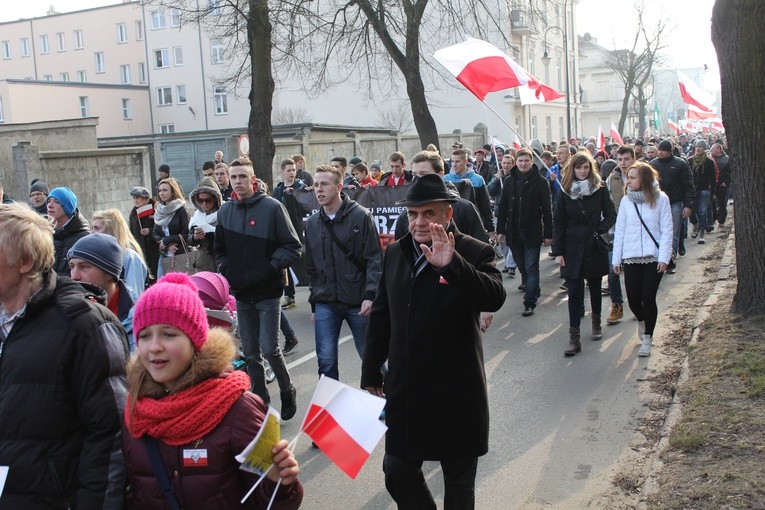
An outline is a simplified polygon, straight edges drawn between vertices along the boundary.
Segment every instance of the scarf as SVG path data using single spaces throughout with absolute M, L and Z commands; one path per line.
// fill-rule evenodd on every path
M 644 192 L 640 190 L 637 191 L 627 190 L 627 196 L 633 203 L 637 204 L 648 203 Z M 660 193 L 660 187 L 658 181 L 653 180 L 652 185 L 657 195 Z
M 570 198 L 575 200 L 583 198 L 589 196 L 597 190 L 597 188 L 593 186 L 589 179 L 580 181 L 578 180 L 573 180 L 569 194 Z
M 180 199 L 175 199 L 165 204 L 157 203 L 155 206 L 155 211 L 154 220 L 155 224 L 164 227 L 168 226 L 176 211 L 185 206 L 185 202 Z
M 126 406 L 124 418 L 130 434 L 136 438 L 148 435 L 156 438 L 169 445 L 177 446 L 190 443 L 205 436 L 219 424 L 232 406 L 250 386 L 250 380 L 244 372 L 235 371 L 221 378 L 209 379 L 199 384 L 160 399 L 141 397 L 136 400 L 132 421 L 130 415 L 130 405 Z
M 699 167 L 703 167 L 704 164 L 707 158 L 706 152 L 703 152 L 699 154 L 695 154 L 692 159 L 692 167 L 695 169 Z

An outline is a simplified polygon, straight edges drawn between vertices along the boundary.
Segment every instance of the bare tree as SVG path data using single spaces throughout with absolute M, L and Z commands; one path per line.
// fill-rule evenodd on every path
M 395 105 L 386 108 L 382 108 L 378 110 L 380 126 L 396 131 L 400 133 L 405 133 L 411 130 L 414 125 L 410 110 L 407 103 L 402 101 Z
M 637 25 L 630 49 L 612 51 L 606 65 L 616 72 L 623 84 L 624 96 L 622 102 L 621 115 L 618 128 L 620 133 L 624 133 L 625 124 L 630 111 L 630 102 L 634 99 L 639 121 L 638 133 L 642 134 L 646 128 L 647 105 L 653 94 L 653 90 L 649 91 L 647 85 L 652 82 L 653 70 L 661 60 L 660 52 L 665 47 L 664 38 L 668 29 L 668 22 L 661 17 L 648 27 L 646 25 L 644 0 L 637 0 L 635 4 Z
M 276 125 L 282 125 L 308 123 L 312 121 L 309 111 L 305 108 L 301 107 L 284 107 L 275 109 L 272 114 L 272 123 Z
M 717 52 L 721 78 L 722 116 L 728 142 L 733 177 L 735 181 L 736 205 L 734 212 L 736 228 L 736 262 L 738 282 L 737 291 L 733 301 L 733 311 L 742 314 L 762 314 L 765 309 L 765 259 L 762 255 L 765 245 L 765 210 L 761 204 L 761 192 L 765 187 L 765 158 L 760 147 L 765 131 L 765 97 L 762 93 L 765 83 L 765 40 L 762 36 L 765 32 L 765 4 L 760 0 L 716 0 L 712 16 L 712 40 Z
M 332 0 L 328 3 L 293 0 L 280 3 L 282 26 L 277 28 L 276 59 L 285 64 L 281 68 L 294 72 L 301 67 L 311 82 L 307 84 L 314 94 L 320 93 L 333 83 L 352 79 L 366 87 L 368 97 L 391 97 L 393 93 L 403 87 L 409 100 L 412 120 L 423 148 L 430 143 L 438 144 L 438 131 L 425 93 L 454 80 L 435 67 L 430 55 L 437 49 L 462 40 L 466 34 L 485 39 L 500 40 L 505 48 L 509 48 L 509 3 L 505 0 L 477 0 L 468 2 L 447 0 Z

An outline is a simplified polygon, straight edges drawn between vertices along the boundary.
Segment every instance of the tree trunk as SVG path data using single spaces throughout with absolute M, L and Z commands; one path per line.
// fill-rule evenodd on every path
M 431 143 L 439 147 L 438 133 L 436 124 L 430 112 L 421 75 L 418 65 L 417 73 L 410 73 L 407 71 L 405 76 L 407 85 L 407 94 L 409 98 L 415 126 L 420 140 L 421 148 L 424 149 Z
M 637 138 L 642 138 L 646 130 L 647 124 L 646 125 L 647 107 L 647 100 L 644 96 L 642 89 L 640 89 L 639 96 L 639 123 L 638 132 L 636 135 Z
M 765 37 L 765 3 L 760 0 L 717 0 L 713 9 L 712 24 L 712 40 L 717 52 L 721 78 L 722 104 L 722 116 L 728 142 L 732 177 L 735 191 L 736 259 L 738 283 L 732 311 L 743 314 L 753 313 L 762 314 L 765 309 L 765 229 L 765 208 L 762 203 L 762 194 L 765 189 L 765 154 L 761 146 L 765 131 L 765 66 Z
M 249 46 L 251 66 L 251 90 L 249 95 L 250 109 L 248 124 L 248 134 L 250 145 L 250 156 L 256 176 L 263 180 L 273 190 L 273 173 L 272 166 L 275 153 L 275 144 L 273 138 L 271 119 L 273 95 L 275 86 L 272 74 L 271 49 L 271 41 L 272 27 L 269 21 L 269 9 L 267 0 L 249 0 L 249 15 L 247 19 L 247 31 Z
M 625 93 L 622 104 L 621 114 L 618 126 L 618 130 L 623 139 L 626 135 L 626 134 L 624 129 L 628 115 L 629 111 L 629 102 L 631 95 L 631 85 L 629 89 L 625 83 Z

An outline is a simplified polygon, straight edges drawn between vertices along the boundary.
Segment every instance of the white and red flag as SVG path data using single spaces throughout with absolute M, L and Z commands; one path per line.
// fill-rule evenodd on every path
M 600 152 L 600 150 L 605 151 L 606 149 L 605 136 L 603 132 L 602 128 L 599 124 L 598 131 L 597 148 Z
M 681 95 L 684 102 L 689 105 L 693 105 L 703 112 L 712 112 L 713 110 L 710 105 L 714 102 L 714 98 L 703 90 L 678 69 L 677 73 Z
M 690 104 L 688 106 L 687 115 L 688 119 L 693 120 L 704 120 L 711 119 L 717 117 L 716 107 L 712 107 L 709 111 L 705 111 L 700 109 L 694 105 Z
M 516 133 L 514 136 L 513 143 L 513 145 L 516 150 L 520 150 L 523 147 L 521 143 L 520 139 Z
M 610 136 L 612 140 L 616 142 L 620 145 L 624 145 L 624 144 L 623 140 L 614 123 L 612 121 L 611 123 L 611 127 Z
M 522 85 L 518 87 L 519 94 L 522 106 L 533 104 L 537 104 L 554 100 L 560 98 L 565 97 L 565 94 L 560 93 L 540 81 L 534 76 L 527 72 L 530 79 L 526 85 Z
M 154 206 L 150 203 L 148 203 L 143 206 L 137 208 L 136 211 L 138 218 L 142 219 L 151 216 L 154 212 Z
M 316 388 L 301 428 L 327 456 L 344 472 L 354 480 L 364 464 L 388 428 L 378 420 L 386 401 L 363 390 L 353 388 L 328 377 L 322 376 Z
M 679 135 L 681 131 L 680 127 L 674 121 L 670 119 L 668 119 L 668 123 L 669 127 L 675 131 L 677 135 Z
M 483 101 L 488 93 L 525 85 L 530 81 L 530 77 L 524 69 L 497 47 L 485 41 L 468 37 L 466 41 L 436 51 L 433 56 L 440 63 L 464 86 L 476 96 L 479 100 Z

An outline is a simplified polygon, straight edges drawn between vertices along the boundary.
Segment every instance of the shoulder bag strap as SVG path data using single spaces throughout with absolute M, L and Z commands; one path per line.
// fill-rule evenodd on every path
M 153 470 L 162 491 L 168 503 L 171 510 L 181 510 L 181 508 L 160 455 L 159 449 L 155 438 L 145 435 L 143 439 Z
M 637 204 L 633 202 L 634 207 L 642 225 L 655 244 L 657 248 L 659 248 L 659 244 L 654 237 L 642 218 Z
M 352 253 L 350 251 L 339 239 L 336 234 L 334 230 L 334 225 L 331 220 L 324 222 L 326 226 L 332 240 L 335 244 L 341 251 L 346 257 L 361 273 L 365 273 L 366 269 L 365 265 Z

